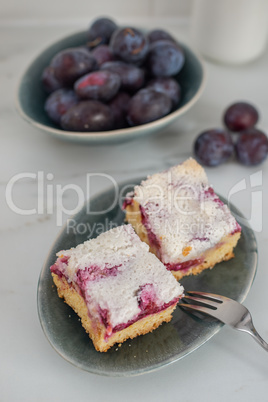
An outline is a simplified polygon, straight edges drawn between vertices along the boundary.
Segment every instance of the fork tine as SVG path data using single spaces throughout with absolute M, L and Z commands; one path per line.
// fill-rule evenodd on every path
M 190 300 L 196 302 L 204 304 L 204 305 L 213 309 L 217 309 L 221 303 L 218 302 L 213 300 L 200 297 L 190 296 L 186 295 L 182 298 L 185 299 Z
M 216 310 L 214 310 L 210 308 L 198 305 L 191 304 L 185 303 L 179 303 L 179 307 L 188 308 L 189 310 L 193 310 L 199 312 L 207 314 L 216 318 L 218 318 L 215 314 Z
M 187 294 L 191 295 L 195 295 L 203 297 L 209 299 L 207 300 L 218 301 L 220 303 L 225 301 L 230 300 L 230 299 L 224 296 L 223 296 L 216 294 L 204 292 L 196 291 L 187 291 Z

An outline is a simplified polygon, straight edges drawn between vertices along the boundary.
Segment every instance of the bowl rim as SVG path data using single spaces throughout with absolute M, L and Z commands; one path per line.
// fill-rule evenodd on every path
M 27 72 L 32 65 L 40 56 L 54 45 L 63 40 L 71 39 L 73 36 L 81 34 L 86 31 L 78 31 L 63 37 L 46 46 L 42 51 L 37 54 L 27 66 L 21 75 L 17 83 L 15 94 L 15 107 L 20 116 L 26 121 L 35 127 L 52 135 L 64 140 L 69 139 L 69 140 L 74 139 L 86 141 L 87 140 L 94 140 L 98 141 L 102 139 L 117 139 L 131 137 L 144 135 L 144 131 L 143 128 L 149 131 L 156 129 L 160 130 L 164 126 L 165 126 L 190 109 L 200 97 L 205 87 L 207 79 L 207 71 L 203 60 L 200 54 L 196 50 L 192 50 L 189 46 L 183 43 L 182 44 L 184 48 L 191 52 L 198 62 L 200 66 L 202 74 L 199 87 L 193 97 L 184 105 L 173 111 L 167 115 L 157 120 L 137 126 L 105 131 L 88 132 L 74 131 L 69 131 L 58 128 L 51 127 L 39 122 L 32 118 L 25 112 L 20 100 L 20 91 L 23 80 Z

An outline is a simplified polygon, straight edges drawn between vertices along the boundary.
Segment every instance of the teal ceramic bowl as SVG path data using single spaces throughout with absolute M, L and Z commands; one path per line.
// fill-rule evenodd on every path
M 138 126 L 102 132 L 74 132 L 66 131 L 60 128 L 49 119 L 44 110 L 44 105 L 47 95 L 42 87 L 41 80 L 43 69 L 47 66 L 54 55 L 65 48 L 83 45 L 86 43 L 86 31 L 73 34 L 58 41 L 50 46 L 45 50 L 32 62 L 23 75 L 20 81 L 16 96 L 16 103 L 17 109 L 23 118 L 35 127 L 59 139 L 77 142 L 93 144 L 104 144 L 120 142 L 131 140 L 163 130 L 167 125 L 173 122 L 193 106 L 200 96 L 204 88 L 205 80 L 204 66 L 199 57 L 190 49 L 186 45 L 181 44 L 185 52 L 185 63 L 183 68 L 176 77 L 182 88 L 182 98 L 177 109 L 168 115 L 153 122 Z

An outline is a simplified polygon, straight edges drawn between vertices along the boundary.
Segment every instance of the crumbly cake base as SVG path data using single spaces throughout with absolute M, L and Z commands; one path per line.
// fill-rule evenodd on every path
M 203 262 L 199 264 L 184 270 L 171 270 L 172 273 L 177 280 L 190 275 L 196 275 L 200 273 L 207 268 L 212 269 L 217 263 L 228 260 L 234 257 L 233 250 L 237 243 L 241 235 L 241 232 L 236 232 L 236 233 L 225 236 L 216 246 L 206 251 L 199 256 L 198 259 L 202 259 Z M 150 247 L 151 252 L 158 256 L 158 249 L 150 244 L 146 227 L 142 224 L 142 220 L 140 212 L 140 207 L 137 201 L 133 200 L 132 204 L 126 206 L 126 222 L 131 223 L 141 240 L 147 243 Z
M 101 352 L 105 352 L 115 344 L 120 344 L 128 339 L 132 339 L 138 336 L 151 332 L 158 327 L 164 322 L 169 322 L 172 318 L 172 313 L 176 307 L 177 302 L 166 309 L 154 314 L 149 315 L 141 319 L 127 327 L 113 334 L 106 340 L 105 339 L 106 328 L 101 322 L 92 320 L 89 315 L 86 303 L 83 297 L 77 292 L 73 286 L 68 283 L 65 277 L 60 277 L 54 273 L 52 273 L 53 280 L 57 288 L 59 297 L 64 299 L 67 304 L 75 311 L 80 318 L 82 325 L 88 334 L 92 341 L 96 350 Z

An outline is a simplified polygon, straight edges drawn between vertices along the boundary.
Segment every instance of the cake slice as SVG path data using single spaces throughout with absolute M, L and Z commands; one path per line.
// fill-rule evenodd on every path
M 241 234 L 241 228 L 232 215 L 228 207 L 219 198 L 209 184 L 205 171 L 194 159 L 190 158 L 180 165 L 172 167 L 164 172 L 152 175 L 135 187 L 133 192 L 127 195 L 123 206 L 126 211 L 126 220 L 132 224 L 140 238 L 150 246 L 150 251 L 154 253 L 173 274 L 178 280 L 187 275 L 197 274 L 207 268 L 211 268 L 223 260 L 228 260 L 234 256 L 233 251 Z
M 60 251 L 56 262 L 50 267 L 54 282 L 57 287 L 59 297 L 64 298 L 66 302 L 79 315 L 82 324 L 92 340 L 97 351 L 105 352 L 116 343 L 121 343 L 128 339 L 150 332 L 164 322 L 171 321 L 172 313 L 183 294 L 183 288 L 166 269 L 164 265 L 149 250 L 148 245 L 141 241 L 130 225 L 122 225 L 99 235 L 95 238 L 68 250 Z

